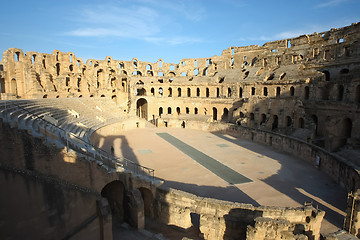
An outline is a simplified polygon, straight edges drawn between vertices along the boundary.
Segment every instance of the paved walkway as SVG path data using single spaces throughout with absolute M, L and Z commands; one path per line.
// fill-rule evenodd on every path
M 136 129 L 122 132 L 111 136 L 105 136 L 102 141 L 102 148 L 110 153 L 110 147 L 114 146 L 116 155 L 128 158 L 148 167 L 155 169 L 155 176 L 165 180 L 164 185 L 193 193 L 199 196 L 208 197 L 237 202 L 248 203 L 258 206 L 262 205 L 292 207 L 301 206 L 306 202 L 311 202 L 326 211 L 326 220 L 323 225 L 322 233 L 334 232 L 337 228 L 342 226 L 347 194 L 343 189 L 326 175 L 311 165 L 297 158 L 284 153 L 278 152 L 266 146 L 242 139 L 238 139 L 228 135 L 219 135 L 208 132 L 188 129 L 154 128 L 147 129 Z M 226 173 L 218 174 L 210 167 L 205 165 L 209 158 L 217 162 L 222 166 L 251 181 L 236 181 L 225 177 Z M 171 135 L 172 143 L 164 139 L 165 134 Z M 184 148 L 196 152 L 195 157 L 188 153 Z M 183 147 L 176 146 L 175 142 L 181 142 Z M 197 160 L 198 156 L 204 157 L 201 161 Z

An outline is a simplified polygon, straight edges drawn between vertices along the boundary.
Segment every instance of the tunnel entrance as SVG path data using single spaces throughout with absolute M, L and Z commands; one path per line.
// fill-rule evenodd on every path
M 137 116 L 141 118 L 143 118 L 147 120 L 147 112 L 148 104 L 146 99 L 142 98 L 137 101 Z

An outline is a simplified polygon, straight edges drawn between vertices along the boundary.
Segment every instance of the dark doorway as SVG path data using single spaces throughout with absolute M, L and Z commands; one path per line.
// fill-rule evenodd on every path
M 137 101 L 137 116 L 141 118 L 143 118 L 147 120 L 147 111 L 148 105 L 146 99 L 142 98 Z

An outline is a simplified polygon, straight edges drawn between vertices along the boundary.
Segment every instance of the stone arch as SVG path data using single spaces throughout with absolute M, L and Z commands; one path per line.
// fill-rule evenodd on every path
M 314 124 L 314 130 L 315 136 L 319 135 L 318 126 L 318 117 L 316 115 L 312 115 L 311 118 Z
M 159 114 L 160 118 L 163 113 L 163 108 L 161 107 L 159 107 Z
M 265 114 L 261 114 L 261 119 L 260 124 L 265 124 L 266 120 L 266 115 Z
M 144 209 L 145 221 L 146 219 L 147 218 L 153 218 L 154 214 L 153 209 L 154 197 L 152 193 L 149 189 L 144 187 L 140 187 L 139 190 L 141 194 L 143 201 L 144 205 Z
M 172 114 L 172 110 L 171 107 L 168 107 L 167 112 L 167 114 Z
M 292 123 L 292 118 L 290 116 L 286 116 L 286 127 L 291 127 Z
M 344 86 L 342 85 L 338 85 L 337 92 L 337 101 L 342 101 L 344 96 Z
M 298 120 L 298 128 L 304 128 L 305 122 L 304 124 L 304 120 L 301 116 Z
M 223 111 L 222 119 L 220 120 L 227 122 L 228 120 L 229 114 L 229 110 L 226 108 L 224 108 Z
M 325 81 L 330 81 L 330 75 L 329 71 L 326 70 L 321 73 L 324 73 L 325 77 Z
M 278 116 L 277 115 L 273 115 L 272 128 L 272 130 L 276 130 L 278 127 Z
M 191 88 L 187 88 L 187 97 L 191 97 Z
M 342 135 L 346 138 L 351 138 L 352 126 L 352 120 L 349 118 L 345 118 L 343 121 L 343 126 Z
M 290 88 L 290 96 L 294 96 L 295 94 L 295 89 L 292 85 Z
M 178 116 L 181 112 L 180 109 L 180 108 L 181 107 L 177 107 L 176 110 Z
M 101 191 L 101 196 L 107 199 L 109 203 L 111 210 L 113 218 L 116 221 L 123 222 L 125 219 L 124 199 L 125 193 L 125 188 L 124 184 L 120 181 L 118 180 L 114 180 L 116 181 L 111 182 L 104 186 L 104 187 Z
M 355 93 L 355 103 L 360 104 L 360 86 L 359 84 L 356 88 Z
M 137 100 L 137 116 L 141 118 L 143 118 L 147 120 L 148 103 L 146 99 L 142 98 L 141 98 Z
M 217 121 L 217 108 L 215 107 L 213 107 L 213 120 L 216 121 Z
M 56 73 L 58 77 L 60 74 L 60 63 L 56 63 Z
M 141 88 L 137 89 L 137 94 L 135 95 L 140 96 L 146 96 L 146 92 L 145 88 Z
M 309 99 L 310 95 L 310 91 L 309 86 L 305 86 L 304 91 L 304 99 L 307 100 Z
M 239 98 L 242 98 L 243 96 L 243 89 L 241 86 L 239 89 Z
M 16 79 L 12 79 L 11 82 L 11 93 L 17 96 L 18 94 L 17 87 L 17 83 Z

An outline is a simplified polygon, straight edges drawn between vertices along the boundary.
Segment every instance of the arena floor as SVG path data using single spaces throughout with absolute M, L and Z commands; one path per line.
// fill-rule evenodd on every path
M 270 147 L 230 136 L 196 130 L 167 128 L 147 128 L 124 131 L 121 135 L 105 136 L 101 148 L 109 152 L 112 145 L 116 156 L 123 156 L 147 167 L 155 169 L 155 176 L 164 180 L 164 185 L 201 196 L 236 202 L 249 203 L 257 206 L 261 205 L 291 207 L 301 206 L 305 203 L 311 203 L 326 211 L 325 220 L 322 227 L 322 234 L 333 232 L 342 227 L 345 211 L 347 192 L 325 174 L 308 163 L 288 154 L 276 151 Z

